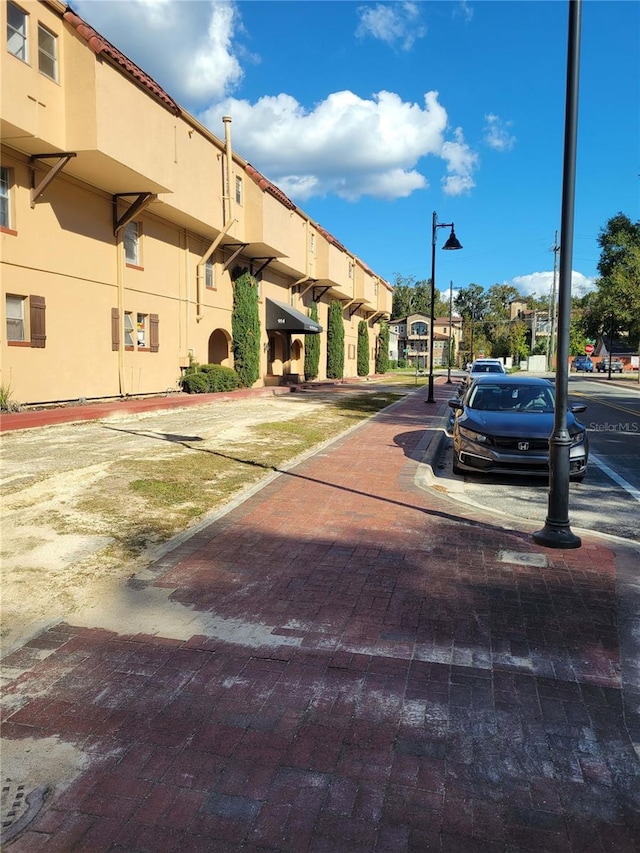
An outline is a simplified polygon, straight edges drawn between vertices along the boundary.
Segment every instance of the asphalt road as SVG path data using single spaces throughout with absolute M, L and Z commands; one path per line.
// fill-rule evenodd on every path
M 590 463 L 584 483 L 570 483 L 569 516 L 572 530 L 596 531 L 640 542 L 640 388 L 636 383 L 623 385 L 595 376 L 571 376 L 569 385 L 570 403 L 585 402 L 588 410 L 579 417 L 587 427 L 590 444 Z M 442 487 L 457 500 L 474 504 L 517 518 L 539 521 L 542 528 L 548 511 L 548 483 L 546 478 L 536 478 L 490 475 L 455 476 L 452 472 L 452 444 L 449 437 L 442 445 L 442 452 L 433 469 Z

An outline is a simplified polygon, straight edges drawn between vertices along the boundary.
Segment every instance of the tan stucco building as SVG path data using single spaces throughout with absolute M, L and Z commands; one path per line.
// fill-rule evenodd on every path
M 1 242 L 2 306 L 1 383 L 18 403 L 31 403 L 157 393 L 178 388 L 181 372 L 191 361 L 233 366 L 232 343 L 233 270 L 246 268 L 257 280 L 262 341 L 259 385 L 277 384 L 303 375 L 305 330 L 299 315 L 307 316 L 313 300 L 318 304 L 321 346 L 320 379 L 325 377 L 327 315 L 331 301 L 342 301 L 345 335 L 344 377 L 357 375 L 357 331 L 360 320 L 367 320 L 372 374 L 380 320 L 390 317 L 391 286 L 310 218 L 260 172 L 233 152 L 230 116 L 217 137 L 179 106 L 159 85 L 64 4 L 51 0 L 10 0 L 0 4 L 4 42 L 1 59 Z

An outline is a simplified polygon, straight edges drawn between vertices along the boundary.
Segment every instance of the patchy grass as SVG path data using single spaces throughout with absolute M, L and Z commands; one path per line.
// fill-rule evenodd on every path
M 251 425 L 237 439 L 214 443 L 183 443 L 179 449 L 175 444 L 169 457 L 162 448 L 151 458 L 114 461 L 100 487 L 82 500 L 76 508 L 86 519 L 92 518 L 94 523 L 86 525 L 95 532 L 108 533 L 116 540 L 110 556 L 133 557 L 139 555 L 146 547 L 166 541 L 226 504 L 244 489 L 255 484 L 266 475 L 398 400 L 403 394 L 372 391 L 340 395 L 312 414 L 301 413 L 290 419 Z

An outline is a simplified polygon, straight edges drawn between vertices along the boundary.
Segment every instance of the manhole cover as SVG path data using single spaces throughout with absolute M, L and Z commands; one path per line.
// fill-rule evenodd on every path
M 24 784 L 16 782 L 10 779 L 5 779 L 2 783 L 0 810 L 0 842 L 4 844 L 15 838 L 31 823 L 42 807 L 46 795 L 49 790 L 48 785 L 43 785 L 29 791 Z

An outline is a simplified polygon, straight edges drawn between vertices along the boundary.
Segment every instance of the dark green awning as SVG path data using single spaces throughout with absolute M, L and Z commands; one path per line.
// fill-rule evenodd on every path
M 266 297 L 266 331 L 282 331 L 299 334 L 313 334 L 323 332 L 322 327 L 314 320 L 306 316 L 300 311 L 287 304 Z

